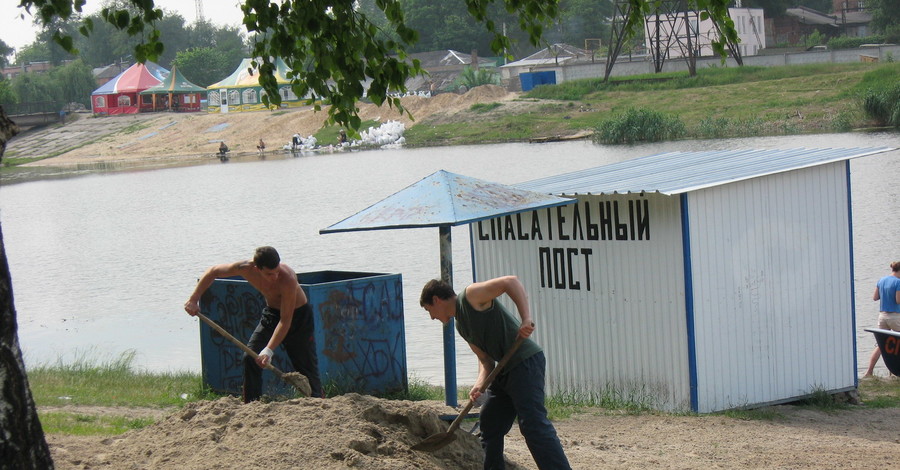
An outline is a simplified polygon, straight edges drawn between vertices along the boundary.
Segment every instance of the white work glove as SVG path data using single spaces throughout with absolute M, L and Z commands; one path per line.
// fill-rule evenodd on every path
M 259 354 L 259 356 L 267 356 L 268 358 L 268 362 L 271 363 L 271 361 L 274 355 L 274 351 L 266 346 Z

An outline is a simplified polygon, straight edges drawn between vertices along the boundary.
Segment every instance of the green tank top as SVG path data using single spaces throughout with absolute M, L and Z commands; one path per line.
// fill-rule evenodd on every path
M 474 345 L 499 362 L 516 340 L 520 323 L 519 319 L 515 317 L 501 304 L 495 300 L 489 308 L 483 311 L 476 310 L 466 299 L 465 288 L 457 295 L 456 312 L 456 328 L 460 335 L 469 343 Z M 524 341 L 505 367 L 501 375 L 529 357 L 542 351 L 541 347 L 535 342 L 529 338 Z

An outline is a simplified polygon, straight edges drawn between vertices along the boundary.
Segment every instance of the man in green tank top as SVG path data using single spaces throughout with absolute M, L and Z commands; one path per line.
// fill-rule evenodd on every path
M 546 361 L 541 347 L 529 338 L 535 329 L 525 289 L 516 276 L 505 276 L 469 285 L 457 295 L 448 283 L 434 279 L 424 285 L 419 304 L 435 319 L 445 324 L 455 317 L 457 330 L 477 356 L 479 363 L 479 375 L 469 394 L 471 400 L 477 400 L 485 391 L 486 379 L 519 336 L 526 338 L 503 369 L 489 386 L 488 397 L 480 412 L 481 442 L 485 452 L 484 469 L 504 469 L 503 446 L 504 437 L 510 430 L 514 421 L 518 418 L 519 428 L 539 469 L 548 470 L 571 469 L 552 423 L 548 420 L 544 394 Z M 515 303 L 521 322 L 517 319 L 501 304 L 494 299 L 505 293 Z

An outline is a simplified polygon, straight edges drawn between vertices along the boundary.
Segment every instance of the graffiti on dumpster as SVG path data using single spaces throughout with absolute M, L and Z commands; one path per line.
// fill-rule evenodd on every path
M 403 374 L 403 366 L 397 362 L 397 354 L 403 349 L 402 322 L 402 292 L 398 281 L 395 285 L 382 281 L 363 281 L 346 282 L 344 289 L 331 289 L 325 301 L 315 306 L 320 318 L 325 340 L 322 351 L 325 356 L 347 370 L 357 383 L 364 382 L 372 378 L 388 376 L 397 378 Z

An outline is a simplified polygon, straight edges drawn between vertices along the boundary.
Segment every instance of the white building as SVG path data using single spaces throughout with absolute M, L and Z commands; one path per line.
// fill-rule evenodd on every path
M 891 150 L 886 148 L 675 152 L 636 159 L 514 185 L 518 188 L 579 199 L 577 204 L 501 217 L 470 225 L 476 281 L 512 273 L 518 275 L 528 290 L 537 325 L 536 338 L 546 351 L 548 392 L 614 398 L 664 410 L 705 412 L 786 402 L 820 391 L 835 393 L 853 389 L 857 386 L 849 159 Z
M 715 54 L 711 46 L 712 41 L 717 39 L 719 35 L 711 19 L 700 20 L 698 12 L 682 12 L 672 15 L 651 15 L 646 18 L 645 43 L 648 49 L 652 51 L 656 49 L 658 25 L 661 50 L 665 50 L 667 54 L 664 58 L 678 58 L 686 56 L 688 35 L 692 47 L 699 52 L 698 56 L 711 56 Z M 759 50 L 765 47 L 765 26 L 762 8 L 729 8 L 729 15 L 734 22 L 740 41 L 738 46 L 742 56 L 757 55 Z M 692 34 L 688 34 L 688 24 Z

